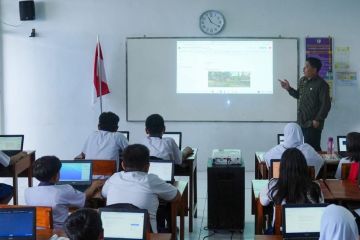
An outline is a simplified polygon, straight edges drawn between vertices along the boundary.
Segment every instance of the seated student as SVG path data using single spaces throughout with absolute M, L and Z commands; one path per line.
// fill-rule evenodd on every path
M 67 236 L 70 240 L 100 240 L 104 239 L 103 235 L 103 231 L 101 218 L 97 211 L 87 208 L 83 208 L 85 209 L 80 209 L 71 214 L 66 220 L 64 224 L 64 229 Z
M 162 136 L 165 131 L 165 127 L 164 120 L 161 115 L 157 114 L 153 114 L 148 116 L 145 123 L 146 128 L 146 132 L 149 136 L 144 139 L 143 144 L 148 148 L 150 152 L 150 156 L 160 158 L 166 160 L 172 160 L 176 164 L 181 165 L 183 160 L 190 156 L 194 151 L 189 147 L 185 147 L 181 152 L 174 139 L 170 138 L 163 138 Z
M 157 233 L 157 224 L 156 219 L 159 202 L 158 197 L 166 201 L 177 201 L 180 197 L 180 195 L 176 187 L 175 187 L 161 179 L 156 175 L 152 174 L 148 174 L 149 166 L 149 150 L 144 145 L 138 144 L 130 145 L 124 150 L 123 155 L 122 167 L 126 170 L 124 171 L 113 174 L 105 183 L 102 190 L 102 196 L 107 198 L 107 205 L 118 203 L 129 203 L 141 209 L 147 209 L 149 213 L 151 226 L 153 232 Z
M 341 177 L 341 167 L 343 163 L 359 163 L 360 161 L 360 133 L 356 132 L 351 132 L 347 134 L 346 141 L 347 153 L 347 157 L 341 159 L 339 163 L 335 174 L 335 178 L 340 179 Z M 356 180 L 358 174 L 357 172 L 353 174 Z M 351 168 L 350 171 L 351 173 Z M 349 176 L 350 178 L 350 173 Z
M 91 197 L 98 191 L 102 184 L 102 181 L 94 181 L 92 184 L 84 193 L 76 190 L 70 184 L 58 185 L 54 185 L 58 182 L 60 175 L 60 169 L 62 164 L 58 158 L 54 156 L 44 156 L 35 161 L 33 167 L 33 176 L 40 181 L 39 186 L 30 187 L 25 190 L 25 201 L 27 205 L 34 206 L 47 206 L 52 207 L 53 213 L 54 228 L 62 228 L 62 226 L 69 213 L 69 207 L 84 207 L 85 204 L 85 200 Z
M 314 166 L 315 170 L 315 176 L 317 176 L 320 170 L 324 163 L 323 158 L 315 151 L 313 147 L 306 143 L 303 143 L 303 134 L 301 129 L 299 125 L 295 123 L 288 123 L 284 129 L 284 142 L 274 147 L 264 154 L 264 159 L 268 167 L 270 166 L 270 159 L 279 159 L 285 150 L 291 148 L 296 148 L 300 150 L 303 154 L 309 166 Z
M 26 154 L 25 152 L 21 152 L 11 157 L 10 157 L 1 151 L 0 152 L 0 172 L 6 167 L 7 167 L 14 164 L 22 159 Z M 13 187 L 9 185 L 2 183 L 0 183 L 0 204 L 8 204 L 11 199 L 13 196 Z
M 86 159 L 97 159 L 116 160 L 119 166 L 119 156 L 123 150 L 128 144 L 126 137 L 121 133 L 116 131 L 118 130 L 119 117 L 115 114 L 111 112 L 104 112 L 99 116 L 98 131 L 93 132 L 87 139 L 83 148 L 82 153 L 75 158 Z
M 341 206 L 336 205 L 332 204 L 327 206 L 324 211 L 321 219 L 320 230 L 320 236 L 319 240 L 330 240 L 328 239 L 335 240 L 359 240 L 359 235 L 358 228 L 354 217 L 349 210 Z
M 319 185 L 315 182 L 313 182 L 308 172 L 308 166 L 304 156 L 300 150 L 296 148 L 290 148 L 285 150 L 280 159 L 280 171 L 278 179 L 271 179 L 268 184 L 260 193 L 259 199 L 263 206 L 267 206 L 271 203 L 277 204 L 294 203 L 320 203 L 324 202 L 323 196 Z

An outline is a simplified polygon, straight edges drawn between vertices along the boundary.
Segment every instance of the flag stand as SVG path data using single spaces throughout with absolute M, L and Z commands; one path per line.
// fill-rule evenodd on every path
M 100 46 L 99 39 L 99 35 L 97 35 L 97 53 L 98 51 L 97 60 L 97 65 L 98 81 L 100 93 L 99 96 L 100 94 L 100 113 L 104 112 L 103 111 L 102 104 L 102 90 L 101 77 L 99 77 L 103 75 L 101 75 L 100 58 L 100 49 L 99 44 Z

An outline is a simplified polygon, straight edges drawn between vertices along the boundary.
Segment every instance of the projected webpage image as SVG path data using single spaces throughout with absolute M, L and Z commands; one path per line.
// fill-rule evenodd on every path
M 177 93 L 193 93 L 228 94 L 273 94 L 273 45 L 272 41 L 246 41 L 177 41 Z

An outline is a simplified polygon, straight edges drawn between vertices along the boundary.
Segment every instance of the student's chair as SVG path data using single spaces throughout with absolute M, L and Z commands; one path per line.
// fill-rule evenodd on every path
M 343 180 L 347 180 L 356 181 L 356 178 L 358 183 L 360 186 L 360 179 L 359 175 L 360 175 L 359 167 L 359 163 L 355 162 L 351 162 L 353 163 L 343 163 L 341 166 L 341 179 Z
M 93 176 L 95 175 L 110 176 L 114 174 L 117 171 L 116 166 L 116 161 L 114 160 L 92 160 L 93 166 Z

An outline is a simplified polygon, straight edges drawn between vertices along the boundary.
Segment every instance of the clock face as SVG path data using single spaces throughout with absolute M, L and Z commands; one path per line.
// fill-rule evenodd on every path
M 205 12 L 201 15 L 199 20 L 200 28 L 205 34 L 213 35 L 217 34 L 222 31 L 223 27 L 224 29 L 225 20 L 224 16 L 218 11 L 214 10 L 210 10 Z

